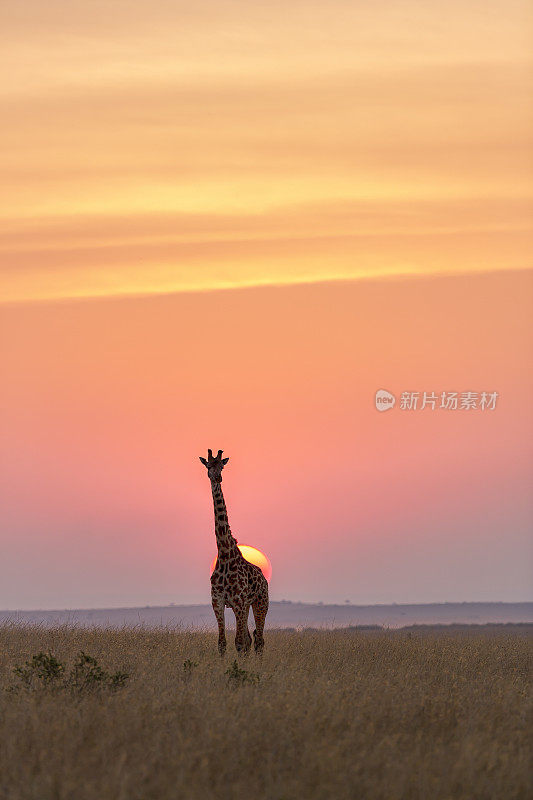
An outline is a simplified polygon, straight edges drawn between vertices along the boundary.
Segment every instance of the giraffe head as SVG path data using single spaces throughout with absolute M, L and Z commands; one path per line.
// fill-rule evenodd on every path
M 207 460 L 200 456 L 200 460 L 207 469 L 209 479 L 213 482 L 222 483 L 222 476 L 221 474 L 224 467 L 229 460 L 229 458 L 222 458 L 223 451 L 219 449 L 217 456 L 213 458 L 212 450 L 209 448 Z

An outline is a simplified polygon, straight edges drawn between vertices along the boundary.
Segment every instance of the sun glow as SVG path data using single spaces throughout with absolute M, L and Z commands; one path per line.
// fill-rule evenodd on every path
M 238 547 L 245 559 L 249 562 L 259 567 L 267 580 L 269 582 L 272 574 L 272 568 L 271 563 L 267 556 L 259 550 L 251 546 L 238 544 Z M 211 564 L 211 574 L 213 571 L 217 561 L 217 557 L 216 555 Z

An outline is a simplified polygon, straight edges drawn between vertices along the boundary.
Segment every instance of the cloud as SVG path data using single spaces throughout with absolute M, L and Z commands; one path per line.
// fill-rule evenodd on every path
M 335 3 L 245 4 L 241 2 L 157 3 L 70 3 L 8 2 L 4 28 L 9 42 L 2 54 L 9 79 L 0 90 L 1 136 L 0 159 L 5 200 L 0 210 L 2 288 L 7 299 L 161 290 L 382 275 L 523 268 L 529 243 L 531 187 L 531 84 L 525 28 L 529 13 L 521 3 L 491 4 L 491 14 L 480 3 Z

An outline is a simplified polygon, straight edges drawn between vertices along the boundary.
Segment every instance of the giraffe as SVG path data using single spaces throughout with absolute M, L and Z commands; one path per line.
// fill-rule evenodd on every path
M 264 645 L 263 631 L 268 607 L 268 583 L 260 568 L 246 561 L 238 548 L 229 526 L 226 507 L 221 487 L 223 469 L 230 458 L 223 458 L 221 449 L 215 458 L 209 448 L 207 460 L 200 456 L 200 460 L 207 469 L 213 497 L 215 524 L 215 531 L 218 553 L 217 561 L 211 577 L 211 589 L 212 605 L 217 620 L 219 633 L 218 648 L 220 655 L 224 656 L 226 645 L 224 609 L 228 607 L 233 609 L 236 619 L 236 629 L 235 646 L 238 653 L 248 653 L 252 641 L 248 628 L 249 607 L 252 606 L 256 628 L 254 632 L 254 650 L 261 655 Z

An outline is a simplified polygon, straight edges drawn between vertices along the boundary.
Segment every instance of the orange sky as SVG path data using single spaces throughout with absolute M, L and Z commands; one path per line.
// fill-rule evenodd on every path
M 2 65 L 0 155 L 3 190 L 0 213 L 2 271 L 0 291 L 5 300 L 133 293 L 307 281 L 351 277 L 528 268 L 531 239 L 532 118 L 531 7 L 525 0 L 369 2 L 202 2 L 74 0 L 70 3 L 8 0 L 2 4 Z
M 6 1 L 0 10 L 2 85 L 0 240 L 1 503 L 5 510 L 0 608 L 122 605 L 209 600 L 205 574 L 214 552 L 209 485 L 197 459 L 208 447 L 224 449 L 231 459 L 224 477 L 231 522 L 238 540 L 261 548 L 273 562 L 272 593 L 276 598 L 364 602 L 525 599 L 531 596 L 531 374 L 532 113 L 531 8 L 527 2 L 421 2 L 205 2 Z M 376 390 L 499 391 L 501 399 L 495 412 L 376 412 L 372 400 Z

